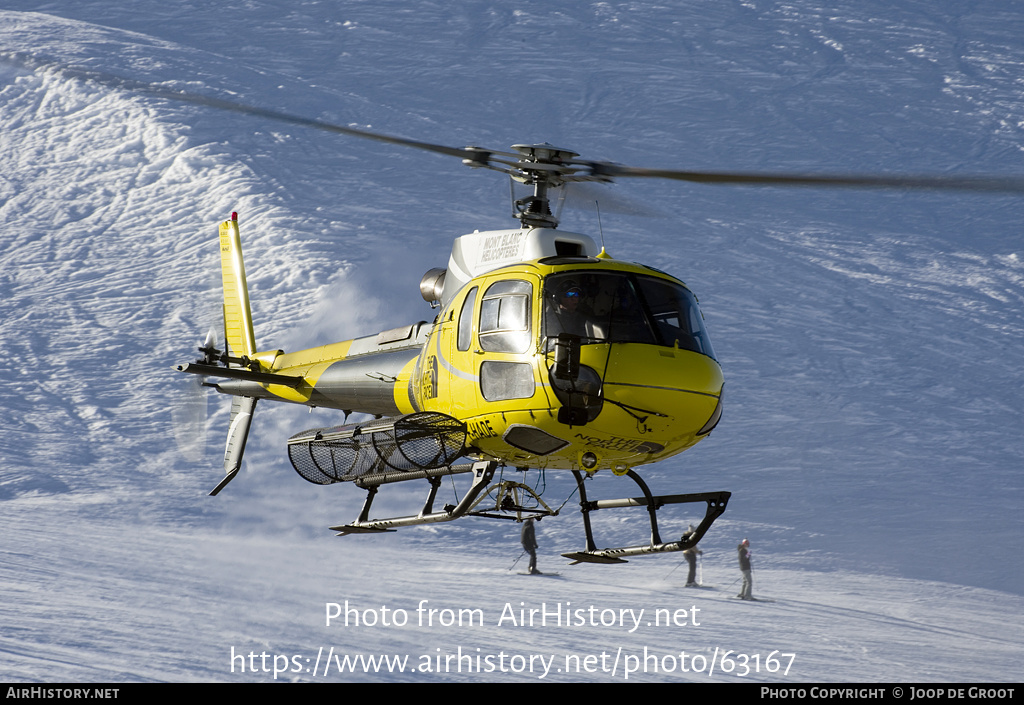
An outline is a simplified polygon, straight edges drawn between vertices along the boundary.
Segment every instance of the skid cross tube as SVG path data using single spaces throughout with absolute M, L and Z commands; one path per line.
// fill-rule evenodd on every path
M 367 496 L 357 520 L 350 524 L 329 527 L 333 531 L 337 531 L 339 536 L 360 533 L 378 533 L 392 531 L 399 527 L 445 522 L 457 519 L 467 514 L 480 494 L 485 491 L 497 467 L 497 463 L 493 461 L 456 465 L 443 469 L 410 473 L 394 473 L 376 483 L 367 483 Z M 418 514 L 384 519 L 369 519 L 370 508 L 381 483 L 398 481 L 401 475 L 412 476 L 405 479 L 426 478 L 431 485 L 422 509 Z M 447 506 L 440 511 L 433 511 L 433 505 L 442 476 L 466 472 L 473 472 L 473 482 L 470 489 L 457 506 Z M 366 481 L 366 475 L 361 480 Z
M 497 489 L 497 495 L 492 508 L 478 510 L 477 507 L 486 499 L 488 495 L 481 496 L 468 513 L 468 515 L 489 518 L 513 520 L 521 523 L 525 517 L 541 519 L 545 516 L 557 516 L 560 511 L 551 509 L 534 489 L 522 483 L 513 481 L 503 481 L 496 484 L 493 489 Z M 525 506 L 526 497 L 530 497 L 536 505 L 530 506 Z
M 625 474 L 633 479 L 644 493 L 643 497 L 591 501 L 587 499 L 583 476 L 578 470 L 573 470 L 580 493 L 580 504 L 586 538 L 586 547 L 584 551 L 561 554 L 572 561 L 573 565 L 581 562 L 600 563 L 625 563 L 624 557 L 686 550 L 696 545 L 714 522 L 725 510 L 732 493 L 723 491 L 715 492 L 654 496 L 642 478 L 631 469 Z M 608 508 L 635 507 L 646 506 L 650 517 L 651 527 L 651 539 L 649 544 L 627 547 L 597 549 L 590 520 L 590 512 Z M 662 542 L 655 511 L 668 504 L 690 503 L 707 502 L 706 514 L 689 538 L 668 542 Z

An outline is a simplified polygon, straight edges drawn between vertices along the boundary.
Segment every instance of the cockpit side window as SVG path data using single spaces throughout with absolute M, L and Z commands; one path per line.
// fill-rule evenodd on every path
M 482 298 L 478 331 L 480 345 L 483 350 L 494 352 L 517 353 L 524 353 L 529 350 L 531 342 L 531 317 L 532 283 L 521 280 L 503 280 L 493 284 L 487 289 Z
M 471 343 L 473 313 L 478 287 L 473 287 L 468 293 L 461 309 L 458 326 L 457 343 L 457 349 L 461 351 L 465 351 L 469 350 Z
M 715 357 L 696 299 L 688 289 L 666 280 L 641 276 L 637 278 L 641 294 L 657 334 L 662 345 L 694 351 L 711 357 Z

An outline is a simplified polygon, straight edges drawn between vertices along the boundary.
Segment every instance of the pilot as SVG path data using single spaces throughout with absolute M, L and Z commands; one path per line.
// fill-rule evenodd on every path
M 583 296 L 582 290 L 575 280 L 570 279 L 558 285 L 555 298 L 554 315 L 549 316 L 547 327 L 547 333 L 549 337 L 554 337 L 561 333 L 567 333 L 579 336 L 583 338 L 589 337 L 589 318 L 580 307 Z

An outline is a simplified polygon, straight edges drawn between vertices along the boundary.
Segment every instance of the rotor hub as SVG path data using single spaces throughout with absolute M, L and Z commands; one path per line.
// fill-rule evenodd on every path
M 514 181 L 533 187 L 534 191 L 532 196 L 514 201 L 514 216 L 527 227 L 557 227 L 558 219 L 552 214 L 547 190 L 563 186 L 567 179 L 579 169 L 571 164 L 579 154 L 570 150 L 558 148 L 548 143 L 539 144 L 519 144 L 511 146 L 519 156 L 517 163 L 507 172 Z

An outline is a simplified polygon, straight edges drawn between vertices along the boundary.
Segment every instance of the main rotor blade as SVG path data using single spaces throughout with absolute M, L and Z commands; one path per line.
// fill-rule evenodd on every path
M 473 148 L 456 148 L 378 133 L 363 129 L 340 125 L 320 120 L 302 117 L 274 110 L 250 106 L 223 99 L 176 91 L 142 83 L 137 86 L 135 90 L 159 97 L 231 111 L 311 128 L 326 132 L 369 139 L 380 142 L 399 145 L 475 161 L 489 157 L 489 151 Z
M 457 148 L 393 136 L 362 129 L 299 116 L 275 110 L 247 105 L 236 101 L 191 93 L 157 84 L 129 79 L 106 73 L 68 66 L 19 54 L 0 54 L 4 58 L 17 63 L 30 70 L 45 68 L 65 77 L 90 81 L 102 86 L 144 94 L 175 101 L 211 107 L 222 110 L 261 117 L 275 121 L 307 127 L 327 132 L 357 137 L 429 151 L 485 164 L 493 152 L 475 147 Z
M 592 170 L 591 175 L 610 178 L 630 177 L 667 179 L 706 184 L 722 184 L 766 186 L 881 188 L 974 191 L 1015 193 L 1024 192 L 1024 177 L 983 176 L 882 175 L 804 174 L 683 171 L 631 167 L 605 162 L 585 162 Z
M 0 55 L 29 69 L 45 67 L 67 77 L 83 79 L 113 88 L 138 92 L 170 100 L 205 106 L 329 132 L 413 148 L 459 158 L 468 166 L 492 168 L 507 173 L 517 170 L 530 173 L 558 172 L 565 181 L 609 181 L 616 178 L 656 178 L 703 184 L 726 185 L 820 187 L 968 191 L 1002 193 L 1024 193 L 1024 177 L 981 175 L 977 176 L 917 175 L 818 174 L 723 172 L 656 169 L 625 166 L 610 162 L 568 159 L 555 163 L 543 161 L 523 161 L 523 155 L 471 146 L 458 148 L 399 137 L 244 104 L 230 100 L 190 93 L 156 84 L 133 80 L 90 70 L 70 67 L 18 53 L 6 53 Z

